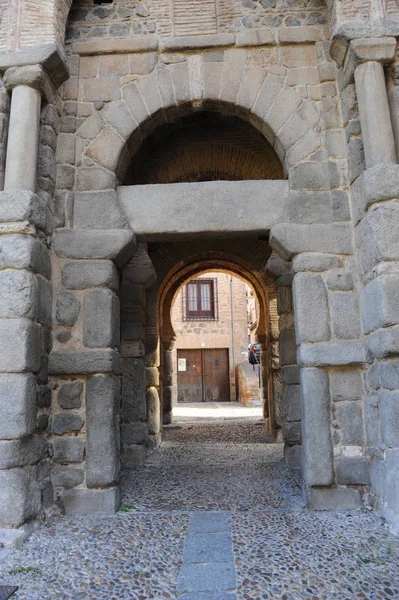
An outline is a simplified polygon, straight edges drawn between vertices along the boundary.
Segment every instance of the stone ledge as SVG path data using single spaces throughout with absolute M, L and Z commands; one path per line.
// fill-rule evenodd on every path
M 83 56 L 99 55 L 125 53 L 147 52 L 157 50 L 159 46 L 159 39 L 155 36 L 142 36 L 142 37 L 122 39 L 107 40 L 93 41 L 77 42 L 73 44 L 73 52 Z
M 392 37 L 385 37 L 381 38 L 369 38 L 352 40 L 350 44 L 350 49 L 353 53 L 355 58 L 358 63 L 369 61 L 376 61 L 385 64 L 392 62 L 395 58 L 396 44 L 396 38 Z
M 213 49 L 228 47 L 247 47 L 271 45 L 275 45 L 278 41 L 282 44 L 295 44 L 314 43 L 320 41 L 329 41 L 328 28 L 315 26 L 303 26 L 280 29 L 268 28 L 254 29 L 233 34 L 227 33 L 179 36 L 161 39 L 154 35 L 142 36 L 135 38 L 75 42 L 72 47 L 73 51 L 81 56 L 88 56 L 112 54 L 123 54 L 159 51 L 163 53 L 179 51 L 199 50 L 212 48 Z
M 118 511 L 120 504 L 120 490 L 116 487 L 96 490 L 80 489 L 73 489 L 64 491 L 62 500 L 66 514 L 93 514 L 97 513 L 104 514 L 114 514 Z
M 356 21 L 346 22 L 336 27 L 331 36 L 330 54 L 334 61 L 341 67 L 344 63 L 350 42 L 355 39 L 370 38 L 395 37 L 399 37 L 399 22 L 387 20 L 383 21 Z
M 213 48 L 231 46 L 235 44 L 236 38 L 234 34 L 225 33 L 225 34 L 193 35 L 170 38 L 160 41 L 160 51 L 172 51 L 187 50 L 203 48 Z

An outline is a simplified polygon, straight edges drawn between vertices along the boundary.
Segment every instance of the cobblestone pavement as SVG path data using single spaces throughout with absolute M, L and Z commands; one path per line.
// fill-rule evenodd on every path
M 0 583 L 20 585 L 15 600 L 142 600 L 153 599 L 190 600 L 327 600 L 365 599 L 370 600 L 399 598 L 399 539 L 390 535 L 379 518 L 366 512 L 314 513 L 303 510 L 300 487 L 300 474 L 283 466 L 281 445 L 266 443 L 262 428 L 258 423 L 232 423 L 185 425 L 168 429 L 161 448 L 150 452 L 144 469 L 124 474 L 122 511 L 112 517 L 93 516 L 56 518 L 45 524 L 18 550 L 0 551 Z M 29 572 L 11 574 L 22 569 Z

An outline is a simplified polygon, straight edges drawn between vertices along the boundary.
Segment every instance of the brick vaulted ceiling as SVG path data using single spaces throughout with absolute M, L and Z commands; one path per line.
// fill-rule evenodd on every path
M 133 159 L 125 180 L 125 185 L 208 181 L 222 180 L 284 179 L 282 167 L 277 154 L 263 135 L 249 124 L 236 117 L 223 116 L 213 112 L 201 112 L 183 118 L 176 123 L 158 128 L 152 135 L 147 138 Z

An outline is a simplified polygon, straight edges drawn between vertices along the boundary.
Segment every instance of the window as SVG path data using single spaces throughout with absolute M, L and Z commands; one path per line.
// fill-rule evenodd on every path
M 189 282 L 183 290 L 183 320 L 217 320 L 217 281 L 214 279 L 198 279 Z

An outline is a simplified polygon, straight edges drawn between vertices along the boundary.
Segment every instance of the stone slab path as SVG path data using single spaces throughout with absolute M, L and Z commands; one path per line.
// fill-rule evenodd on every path
M 48 521 L 18 550 L 0 551 L 0 584 L 20 585 L 16 600 L 336 600 L 383 600 L 399 598 L 399 539 L 392 536 L 378 517 L 367 512 L 315 513 L 304 510 L 301 495 L 300 474 L 285 467 L 282 461 L 282 447 L 278 444 L 267 444 L 261 425 L 255 423 L 226 422 L 222 424 L 187 424 L 167 430 L 162 448 L 150 452 L 144 468 L 123 475 L 123 508 L 116 516 L 60 517 Z

